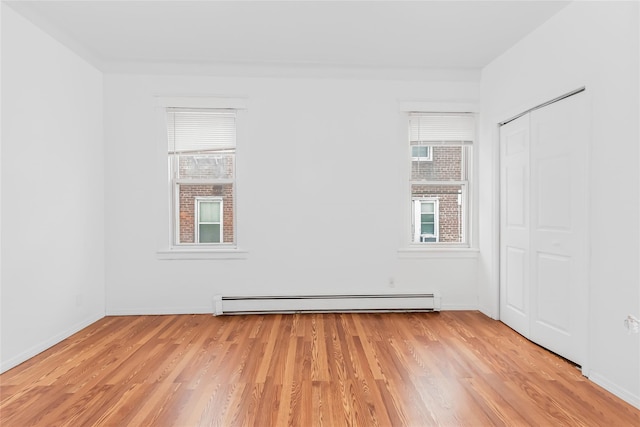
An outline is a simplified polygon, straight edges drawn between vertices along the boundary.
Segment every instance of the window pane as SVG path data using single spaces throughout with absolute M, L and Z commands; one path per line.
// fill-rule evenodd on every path
M 220 224 L 199 224 L 199 243 L 220 243 Z
M 434 225 L 433 223 L 423 223 L 421 227 L 421 234 L 426 234 L 433 235 L 435 230 Z
M 434 213 L 434 209 L 435 207 L 433 202 L 425 202 L 427 203 L 422 203 L 422 212 L 425 213 Z
M 411 180 L 416 181 L 420 180 L 435 181 L 458 181 L 467 179 L 466 163 L 465 159 L 468 155 L 470 147 L 466 146 L 431 146 L 431 161 L 411 161 Z M 421 147 L 412 147 L 413 150 Z
M 435 218 L 434 214 L 422 214 L 421 217 L 421 222 L 426 223 L 433 223 L 435 222 Z
M 169 147 L 169 152 L 190 152 L 235 147 L 236 141 L 236 127 L 235 114 L 228 111 L 172 108 L 167 111 L 167 127 Z
M 196 198 L 203 197 L 220 197 L 222 200 L 223 211 L 220 219 L 223 224 L 222 231 L 222 235 L 224 243 L 234 243 L 233 213 L 234 201 L 232 184 L 176 184 L 176 190 L 179 207 L 177 214 L 178 227 L 176 231 L 177 237 L 177 243 L 184 244 L 193 244 L 196 240 L 195 236 L 196 230 Z
M 200 214 L 199 218 L 200 222 L 220 222 L 220 202 L 208 202 L 200 201 L 199 204 L 200 210 Z
M 473 141 L 474 137 L 475 124 L 473 115 L 462 113 L 415 113 L 410 115 L 409 122 L 409 137 L 410 141 Z
M 412 149 L 412 157 L 428 157 L 429 151 L 429 147 L 425 146 L 413 146 Z
M 438 234 L 438 243 L 460 243 L 464 242 L 464 215 L 465 185 L 439 185 L 413 184 L 411 187 L 411 195 L 413 200 L 418 200 L 422 198 L 434 199 L 438 201 L 438 212 L 430 213 L 425 213 L 421 210 L 419 219 L 421 228 L 424 224 L 432 224 L 437 217 L 438 230 L 433 230 L 433 234 Z M 413 241 L 419 244 L 420 240 L 419 233 L 413 232 Z M 434 203 L 422 203 L 422 210 L 427 206 L 434 206 Z M 422 227 L 421 234 L 427 234 Z
M 206 154 L 208 153 L 181 155 L 178 156 L 178 178 L 183 179 L 232 179 L 234 175 L 234 153 L 231 151 L 227 153 Z

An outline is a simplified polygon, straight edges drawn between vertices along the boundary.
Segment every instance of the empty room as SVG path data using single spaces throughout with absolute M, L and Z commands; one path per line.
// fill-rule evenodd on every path
M 0 1 L 0 426 L 88 426 L 640 426 L 640 4 L 636 1 L 163 1 Z

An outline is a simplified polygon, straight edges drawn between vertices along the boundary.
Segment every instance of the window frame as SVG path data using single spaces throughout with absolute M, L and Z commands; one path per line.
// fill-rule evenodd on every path
M 476 241 L 474 235 L 475 229 L 472 225 L 475 217 L 474 210 L 476 205 L 474 196 L 472 192 L 472 183 L 474 179 L 475 170 L 474 166 L 476 161 L 473 148 L 477 143 L 477 115 L 474 109 L 461 107 L 459 112 L 455 107 L 440 111 L 433 109 L 416 111 L 414 101 L 406 104 L 409 108 L 403 110 L 403 116 L 405 129 L 409 129 L 411 117 L 433 114 L 438 115 L 469 116 L 474 120 L 474 136 L 471 141 L 449 142 L 434 141 L 423 145 L 429 146 L 433 158 L 433 148 L 443 146 L 460 146 L 464 151 L 461 160 L 461 170 L 466 171 L 465 179 L 432 181 L 428 180 L 413 180 L 411 174 L 412 164 L 414 160 L 413 153 L 413 147 L 409 131 L 403 133 L 405 143 L 408 148 L 408 155 L 411 161 L 408 162 L 406 153 L 403 162 L 407 171 L 406 189 L 408 197 L 404 199 L 409 212 L 407 216 L 408 222 L 403 233 L 409 239 L 405 241 L 406 249 L 401 249 L 399 253 L 415 253 L 415 251 L 425 251 L 456 249 L 465 250 L 473 248 Z M 438 231 L 438 242 L 423 242 L 415 241 L 415 232 L 414 225 L 415 219 L 414 200 L 422 197 L 413 194 L 412 189 L 414 185 L 437 186 L 459 186 L 461 190 L 460 201 L 462 205 L 460 222 L 462 242 L 442 242 Z
M 180 232 L 180 191 L 179 189 L 181 185 L 208 185 L 217 186 L 232 185 L 232 201 L 237 200 L 236 181 L 236 157 L 237 137 L 233 149 L 233 170 L 231 178 L 204 178 L 196 179 L 179 177 L 180 159 L 180 155 L 176 153 L 172 154 L 168 154 L 169 159 L 169 175 L 173 204 L 171 207 L 171 221 L 173 225 L 173 232 L 171 238 L 171 243 L 172 247 L 196 248 L 205 247 L 223 247 L 236 248 L 237 227 L 234 207 L 232 220 L 233 226 L 233 236 L 234 238 L 232 242 L 224 242 L 223 236 L 220 243 L 200 243 L 197 238 L 198 232 L 194 231 L 194 241 L 184 243 L 180 242 L 181 233 Z M 219 113 L 223 115 L 233 115 L 234 119 L 234 126 L 237 132 L 237 126 L 236 113 L 235 109 L 215 108 L 200 108 L 166 107 L 167 114 L 172 110 L 196 111 L 198 110 Z M 197 225 L 196 219 L 197 211 L 194 209 L 194 225 Z M 225 229 L 221 229 L 222 237 Z M 218 197 L 216 196 L 203 196 L 206 197 Z
M 154 96 L 157 121 L 157 154 L 158 185 L 164 188 L 158 187 L 157 207 L 162 214 L 156 219 L 160 237 L 156 257 L 161 260 L 199 260 L 214 259 L 243 260 L 248 258 L 249 253 L 246 249 L 248 240 L 244 227 L 238 227 L 238 223 L 244 219 L 242 215 L 246 201 L 238 196 L 239 177 L 243 176 L 242 169 L 246 163 L 247 151 L 247 116 L 248 98 L 209 96 Z M 236 157 L 234 163 L 233 204 L 234 243 L 175 244 L 176 229 L 180 224 L 176 221 L 174 206 L 180 206 L 172 179 L 169 173 L 167 147 L 167 112 L 169 108 L 233 110 L 236 115 L 236 143 L 235 147 Z M 198 184 L 197 180 L 191 180 L 189 184 Z

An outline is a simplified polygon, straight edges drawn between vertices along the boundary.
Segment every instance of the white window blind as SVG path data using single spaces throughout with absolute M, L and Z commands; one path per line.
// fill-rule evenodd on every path
M 174 154 L 219 151 L 234 149 L 236 145 L 236 132 L 235 113 L 227 110 L 207 110 L 189 109 L 167 108 L 168 152 Z
M 457 145 L 463 144 L 471 144 L 474 139 L 475 131 L 474 117 L 469 114 L 426 113 L 411 113 L 409 119 L 409 128 L 410 142 L 414 145 L 427 144 L 432 145 L 454 143 Z

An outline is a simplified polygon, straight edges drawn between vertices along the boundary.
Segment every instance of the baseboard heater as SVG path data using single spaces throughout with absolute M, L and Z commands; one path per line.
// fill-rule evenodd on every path
M 387 294 L 365 295 L 309 295 L 287 296 L 226 296 L 218 295 L 214 297 L 214 315 L 233 314 L 288 313 L 321 312 L 389 312 L 400 311 L 423 312 L 440 311 L 440 296 L 431 292 L 426 294 Z

